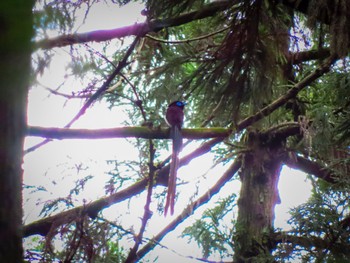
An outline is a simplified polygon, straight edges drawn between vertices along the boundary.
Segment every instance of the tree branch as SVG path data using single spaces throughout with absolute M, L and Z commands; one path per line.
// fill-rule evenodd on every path
M 136 37 L 126 52 L 123 58 L 119 62 L 117 66 L 113 72 L 112 72 L 108 78 L 96 92 L 90 97 L 87 100 L 84 104 L 79 111 L 68 124 L 65 125 L 65 128 L 68 128 L 83 115 L 84 115 L 87 109 L 91 106 L 93 102 L 101 96 L 108 88 L 113 80 L 127 64 L 127 62 L 135 47 L 138 42 L 139 38 L 137 37 Z M 49 142 L 51 140 L 44 140 L 44 141 L 24 151 L 25 154 L 35 150 Z
M 334 175 L 331 170 L 330 170 L 325 167 L 324 167 L 317 163 L 292 153 L 293 154 L 287 154 L 283 161 L 286 165 L 290 167 L 295 169 L 299 169 L 308 174 L 311 174 L 332 184 L 336 182 L 336 179 L 333 177 Z
M 315 248 L 321 250 L 329 249 L 331 251 L 335 251 L 332 253 L 336 254 L 340 251 L 346 255 L 350 255 L 350 247 L 347 243 L 333 242 L 319 237 L 313 236 L 297 236 L 294 234 L 290 234 L 287 232 L 279 232 L 274 234 L 273 233 L 273 238 L 276 243 L 290 243 L 294 245 L 295 246 L 300 246 L 304 248 L 309 249 Z
M 315 247 L 320 249 L 324 249 L 328 247 L 328 242 L 318 237 L 309 237 L 292 235 L 287 232 L 280 232 L 274 234 L 274 241 L 277 243 L 291 243 L 294 245 L 298 245 L 305 248 L 310 248 Z
M 140 249 L 138 253 L 137 252 L 138 260 L 142 258 L 156 246 L 163 239 L 165 235 L 172 231 L 181 223 L 190 216 L 191 216 L 196 209 L 202 205 L 206 203 L 211 199 L 213 195 L 217 194 L 220 190 L 232 177 L 236 173 L 240 167 L 241 163 L 240 159 L 236 159 L 212 188 L 211 188 L 199 198 L 195 201 L 186 207 L 181 214 L 174 219 L 174 220 L 155 236 L 153 237 L 151 241 L 147 243 L 144 247 Z
M 134 262 L 137 258 L 137 251 L 139 247 L 142 242 L 144 233 L 146 229 L 147 221 L 151 218 L 152 214 L 151 209 L 150 211 L 150 206 L 152 198 L 152 193 L 153 189 L 155 172 L 156 168 L 155 169 L 154 163 L 155 151 L 153 142 L 150 139 L 150 150 L 149 148 L 150 154 L 149 170 L 148 187 L 146 200 L 146 203 L 144 207 L 144 214 L 141 223 L 141 225 L 139 233 L 135 238 L 135 242 L 133 248 L 131 248 L 127 257 L 125 261 L 125 263 L 130 263 Z
M 126 52 L 122 60 L 120 60 L 114 71 L 110 75 L 108 78 L 96 92 L 87 100 L 83 106 L 76 115 L 65 127 L 66 128 L 70 127 L 75 121 L 81 117 L 92 104 L 95 100 L 99 98 L 108 88 L 114 79 L 121 71 L 126 65 L 127 67 L 127 62 L 129 58 L 134 50 L 137 43 L 138 43 L 139 39 L 140 38 L 136 37 Z
M 285 139 L 290 136 L 294 136 L 295 135 L 300 134 L 300 124 L 296 122 L 284 122 L 286 123 L 281 123 L 275 126 L 268 128 L 270 129 L 265 130 L 260 133 L 261 136 L 267 136 L 271 138 L 273 138 L 277 140 L 281 140 Z
M 189 39 L 177 40 L 169 40 L 157 38 L 151 35 L 147 34 L 146 37 L 154 41 L 155 41 L 168 44 L 178 44 L 189 43 L 195 41 L 197 41 L 208 38 L 211 36 L 218 34 L 231 28 L 229 27 L 225 27 L 223 28 L 218 30 L 214 32 L 193 38 Z
M 233 3 L 230 1 L 216 1 L 205 6 L 200 10 L 189 12 L 174 18 L 160 19 L 151 20 L 151 21 L 143 23 L 136 23 L 132 25 L 120 28 L 109 30 L 101 30 L 77 34 L 72 34 L 61 36 L 55 38 L 42 40 L 36 43 L 36 48 L 49 49 L 55 47 L 59 47 L 93 41 L 99 42 L 129 36 L 138 36 L 142 37 L 151 32 L 156 32 L 165 28 L 177 26 L 208 17 L 212 16 L 216 13 L 224 10 L 230 7 Z
M 56 215 L 44 218 L 24 226 L 23 233 L 23 237 L 26 237 L 37 234 L 42 235 L 46 235 L 52 227 L 58 227 L 63 224 L 68 223 L 74 220 L 78 217 L 82 217 L 88 215 L 92 218 L 96 218 L 97 214 L 102 210 L 116 203 L 120 202 L 140 193 L 147 188 L 148 176 L 127 188 L 109 196 L 100 199 L 85 205 L 74 208 L 60 213 Z M 215 138 L 203 144 L 191 153 L 180 159 L 179 167 L 186 165 L 192 160 L 210 151 L 212 147 L 223 140 L 223 138 Z M 166 165 L 159 170 L 156 178 L 155 185 L 167 185 L 169 172 L 169 165 Z
M 330 49 L 328 48 L 324 48 L 320 49 L 314 50 L 303 51 L 292 53 L 290 53 L 288 59 L 289 63 L 294 64 L 292 65 L 298 64 L 312 60 L 321 60 L 325 59 L 331 55 Z
M 95 139 L 118 138 L 129 138 L 131 137 L 149 139 L 169 139 L 170 129 L 168 128 L 160 129 L 162 128 L 138 127 L 126 127 L 116 128 L 100 129 L 96 130 L 92 129 L 76 129 L 54 128 L 46 128 L 34 126 L 29 126 L 27 129 L 27 136 L 43 137 L 49 139 Z M 223 138 L 229 136 L 231 130 L 223 128 L 198 128 L 196 129 L 182 129 L 182 134 L 184 138 L 191 139 Z
M 236 127 L 237 131 L 241 131 L 252 124 L 258 121 L 266 116 L 270 114 L 286 103 L 289 99 L 293 98 L 304 88 L 309 85 L 314 81 L 329 71 L 331 66 L 336 60 L 336 58 L 332 56 L 332 57 L 328 58 L 327 61 L 318 68 L 312 73 L 296 84 L 290 89 L 282 96 L 274 101 L 270 104 L 260 110 L 260 111 L 253 115 L 248 117 L 240 122 Z

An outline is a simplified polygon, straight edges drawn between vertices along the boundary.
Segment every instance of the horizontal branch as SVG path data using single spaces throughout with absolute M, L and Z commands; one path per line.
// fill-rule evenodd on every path
M 328 48 L 323 48 L 321 49 L 313 50 L 303 51 L 291 53 L 290 54 L 288 58 L 289 63 L 292 64 L 300 64 L 300 63 L 309 61 L 314 60 L 321 60 L 325 59 L 331 55 L 330 49 Z
M 49 49 L 56 47 L 61 47 L 76 44 L 90 42 L 92 41 L 99 42 L 105 41 L 117 38 L 120 38 L 128 36 L 143 36 L 150 31 L 147 23 L 135 23 L 135 24 L 128 26 L 123 27 L 109 30 L 100 30 L 83 33 L 70 34 L 56 37 L 49 39 L 45 39 L 38 41 L 35 45 L 36 48 Z
M 297 245 L 302 247 L 305 248 L 311 248 L 315 247 L 319 249 L 324 249 L 329 247 L 329 242 L 326 241 L 318 237 L 314 237 L 298 236 L 290 234 L 287 232 L 280 232 L 274 234 L 274 241 L 277 243 L 292 243 L 293 245 Z
M 80 217 L 89 216 L 94 219 L 100 211 L 112 205 L 132 197 L 143 192 L 147 188 L 148 178 L 147 176 L 134 184 L 109 196 L 99 199 L 88 204 L 71 209 L 52 216 L 41 219 L 24 226 L 23 235 L 25 237 L 37 234 L 42 235 L 48 234 L 51 229 L 55 227 L 56 228 L 64 224 L 70 223 Z M 179 167 L 183 166 L 187 164 L 192 160 L 208 152 L 218 143 L 219 143 L 223 140 L 219 138 L 216 138 L 204 143 L 191 153 L 180 159 Z M 167 185 L 169 172 L 169 165 L 166 165 L 157 172 L 155 185 Z
M 56 47 L 61 47 L 76 44 L 94 41 L 98 42 L 130 36 L 144 36 L 149 33 L 156 32 L 165 28 L 182 25 L 197 20 L 209 17 L 214 15 L 218 12 L 228 9 L 232 5 L 232 1 L 225 1 L 213 1 L 212 3 L 208 4 L 199 10 L 186 13 L 173 18 L 159 19 L 150 20 L 149 22 L 139 23 L 119 28 L 108 30 L 99 30 L 83 33 L 71 34 L 60 36 L 50 39 L 45 39 L 38 41 L 35 45 L 36 48 L 48 49 Z M 283 0 L 283 4 L 303 13 L 307 14 L 308 1 L 301 1 L 302 4 L 298 1 Z
M 27 136 L 43 137 L 49 139 L 95 139 L 118 138 L 128 138 L 132 137 L 136 138 L 153 139 L 170 139 L 170 128 L 160 128 L 138 127 L 123 127 L 119 128 L 97 129 L 77 129 L 55 128 L 47 128 L 32 126 L 27 127 Z M 197 139 L 220 138 L 227 137 L 231 132 L 231 130 L 223 128 L 198 128 L 196 129 L 182 129 L 182 134 L 184 138 L 191 139 Z
M 268 136 L 269 138 L 273 138 L 277 140 L 283 140 L 291 136 L 294 136 L 300 134 L 300 124 L 297 122 L 284 122 L 286 123 L 281 123 L 277 125 L 265 130 L 260 133 L 260 136 Z
M 326 249 L 332 251 L 332 253 L 336 254 L 340 252 L 341 250 L 343 254 L 350 256 L 350 247 L 348 243 L 334 242 L 334 240 L 325 239 L 319 237 L 313 236 L 298 236 L 291 234 L 288 232 L 280 232 L 273 234 L 274 241 L 277 243 L 290 243 L 294 245 L 292 246 L 298 246 L 302 247 L 306 249 L 313 249 L 315 248 L 319 250 L 323 250 Z
M 337 181 L 334 177 L 334 175 L 331 170 L 328 169 L 317 163 L 295 154 L 289 154 L 284 158 L 283 162 L 289 167 L 294 169 L 298 169 L 308 174 L 311 174 L 317 177 L 330 183 L 334 183 Z
M 36 48 L 49 49 L 55 47 L 59 47 L 81 43 L 84 43 L 94 41 L 98 42 L 105 41 L 117 38 L 122 38 L 128 36 L 143 36 L 151 32 L 156 32 L 165 28 L 177 26 L 208 17 L 212 16 L 216 13 L 224 10 L 228 8 L 232 5 L 232 1 L 216 1 L 205 6 L 200 10 L 189 12 L 174 18 L 160 19 L 151 20 L 151 21 L 143 23 L 136 23 L 132 25 L 109 30 L 101 30 L 77 34 L 72 34 L 60 36 L 55 38 L 42 40 L 36 43 Z

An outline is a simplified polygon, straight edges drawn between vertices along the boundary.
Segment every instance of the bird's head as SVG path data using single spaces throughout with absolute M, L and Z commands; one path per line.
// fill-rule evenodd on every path
M 179 101 L 175 101 L 173 102 L 168 106 L 171 107 L 178 107 L 182 109 L 183 109 L 186 104 L 185 102 Z

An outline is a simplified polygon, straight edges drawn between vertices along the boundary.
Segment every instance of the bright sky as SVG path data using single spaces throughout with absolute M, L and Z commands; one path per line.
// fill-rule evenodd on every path
M 29 185 L 41 185 L 48 190 L 30 195 L 31 189 L 24 191 L 25 224 L 37 220 L 44 201 L 67 196 L 74 182 L 80 178 L 91 175 L 96 177 L 89 182 L 81 195 L 74 201 L 76 205 L 81 205 L 84 200 L 88 202 L 104 195 L 104 182 L 110 177 L 105 173 L 113 169 L 111 165 L 106 164 L 105 160 L 137 160 L 138 152 L 126 141 L 122 139 L 108 139 L 103 140 L 65 140 L 52 142 L 25 156 L 24 169 L 24 184 Z M 29 93 L 28 118 L 29 125 L 34 125 L 46 127 L 62 127 L 72 119 L 82 106 L 82 101 L 68 101 L 64 98 L 51 95 L 44 89 L 40 87 L 34 87 Z M 199 181 L 201 186 L 199 195 L 212 186 L 227 167 L 218 167 L 213 171 L 206 173 L 212 164 L 212 156 L 208 155 L 192 161 L 190 165 L 179 170 L 179 178 L 191 180 L 192 184 L 182 185 L 178 187 L 180 195 L 175 207 L 175 213 L 181 211 L 186 205 L 196 189 L 195 183 Z M 279 187 L 282 204 L 277 206 L 275 226 L 285 228 L 288 216 L 287 209 L 296 206 L 309 197 L 311 190 L 310 184 L 305 182 L 306 174 L 284 167 L 280 180 Z M 83 32 L 101 29 L 109 29 L 131 24 L 144 19 L 140 14 L 143 5 L 134 3 L 127 5 L 123 10 L 117 10 L 111 4 L 108 8 L 100 2 L 90 12 L 85 24 L 79 28 L 79 32 Z M 170 249 L 155 249 L 148 257 L 152 259 L 159 255 L 158 262 L 199 262 L 178 255 L 170 250 L 174 250 L 183 255 L 201 257 L 196 244 L 190 245 L 185 240 L 178 238 L 186 225 L 182 224 L 164 239 L 161 243 Z M 127 117 L 124 113 L 108 109 L 102 101 L 96 104 L 81 118 L 72 127 L 77 128 L 100 128 L 121 126 L 123 120 Z M 130 203 L 126 202 L 120 203 L 102 213 L 112 220 L 118 218 L 138 232 L 145 201 L 145 193 L 138 197 L 132 198 Z M 60 85 L 65 75 L 65 66 L 69 57 L 63 49 L 55 49 L 56 54 L 50 68 L 39 80 L 44 86 L 54 89 Z M 156 212 L 148 226 L 148 231 L 146 236 L 150 238 L 171 221 L 172 217 L 157 216 Z M 224 186 L 220 193 L 208 203 L 213 204 L 220 198 L 226 197 L 233 191 L 239 193 L 239 181 L 233 181 Z M 69 93 L 73 90 L 79 90 L 85 86 L 72 80 L 68 80 L 66 86 L 60 91 Z M 43 139 L 37 138 L 27 138 L 25 148 L 30 147 Z M 205 208 L 200 208 L 186 223 L 190 224 L 203 212 Z M 126 210 L 130 207 L 130 214 L 115 214 Z M 196 144 L 184 150 L 183 154 L 195 148 Z M 133 245 L 132 240 L 127 240 L 124 245 L 129 246 Z M 152 202 L 152 211 L 156 211 L 156 201 Z M 159 186 L 156 192 L 162 191 Z

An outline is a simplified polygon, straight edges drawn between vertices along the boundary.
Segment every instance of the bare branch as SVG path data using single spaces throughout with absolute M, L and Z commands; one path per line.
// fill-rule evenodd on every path
M 97 98 L 99 98 L 108 88 L 113 80 L 128 63 L 127 64 L 128 59 L 132 53 L 135 48 L 135 47 L 139 40 L 139 38 L 135 38 L 133 42 L 128 49 L 123 58 L 118 64 L 114 71 L 112 73 L 99 89 L 90 97 L 76 115 L 65 127 L 65 128 L 69 128 L 73 123 L 81 117 Z
M 151 201 L 152 197 L 152 193 L 154 182 L 154 178 L 156 169 L 154 165 L 155 150 L 154 147 L 152 140 L 150 140 L 150 145 L 149 149 L 150 155 L 149 169 L 148 188 L 146 203 L 144 207 L 144 212 L 139 233 L 135 238 L 135 243 L 133 247 L 134 248 L 131 248 L 129 253 L 125 261 L 125 263 L 129 263 L 134 262 L 137 258 L 137 251 L 143 239 L 143 235 L 146 229 L 147 222 L 148 222 L 152 215 L 150 208 Z
M 118 64 L 114 71 L 112 73 L 108 78 L 96 92 L 90 97 L 88 99 L 79 111 L 67 125 L 65 125 L 65 128 L 68 128 L 83 115 L 84 115 L 87 109 L 92 105 L 94 101 L 100 97 L 108 88 L 113 80 L 127 64 L 127 62 L 135 47 L 139 40 L 139 39 L 140 38 L 136 37 L 133 42 L 128 49 L 123 58 Z M 24 151 L 25 154 L 35 150 L 47 143 L 51 141 L 52 140 L 46 140 Z
M 73 94 L 68 94 L 62 93 L 56 90 L 46 87 L 43 88 L 45 89 L 51 93 L 51 94 L 56 95 L 63 97 L 67 99 L 85 99 L 89 97 L 90 96 L 89 94 L 85 94 L 81 93 L 82 94 L 77 94 L 71 93 Z

